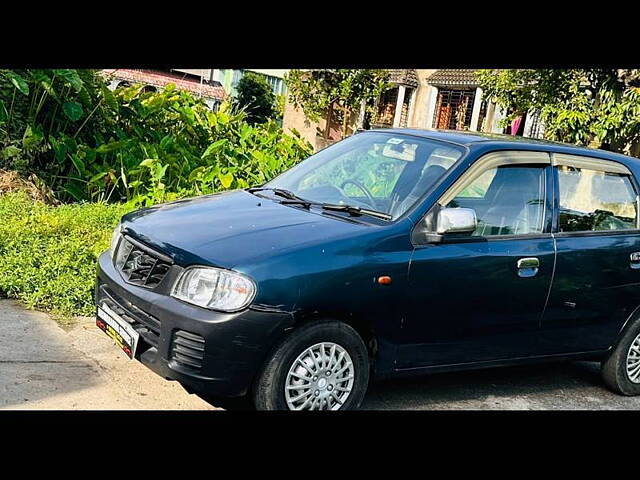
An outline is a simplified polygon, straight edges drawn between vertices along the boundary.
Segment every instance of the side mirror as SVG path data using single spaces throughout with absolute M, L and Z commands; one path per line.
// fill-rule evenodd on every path
M 438 212 L 436 232 L 440 235 L 451 233 L 472 233 L 477 227 L 477 217 L 474 209 L 468 208 L 443 208 Z

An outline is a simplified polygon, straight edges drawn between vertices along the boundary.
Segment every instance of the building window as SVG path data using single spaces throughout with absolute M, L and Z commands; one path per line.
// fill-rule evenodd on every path
M 397 88 L 391 88 L 383 92 L 380 96 L 375 117 L 372 123 L 372 127 L 391 127 L 393 124 L 395 114 L 395 110 L 399 89 Z
M 472 113 L 476 90 L 459 88 L 457 89 L 443 89 L 438 89 L 438 95 L 433 123 L 433 127 L 438 129 L 467 130 L 470 128 Z
M 276 77 L 267 75 L 257 72 L 252 72 L 262 77 L 263 77 L 271 88 L 274 94 L 277 95 L 282 94 L 284 90 L 284 84 L 283 79 Z M 235 95 L 238 83 L 245 73 L 245 70 L 234 70 L 231 85 L 233 95 Z
M 272 89 L 272 90 L 275 95 L 279 95 L 283 93 L 283 80 L 280 78 L 272 76 L 270 76 L 264 75 L 265 79 Z
M 524 136 L 535 138 L 544 138 L 544 126 L 540 118 L 540 110 L 534 110 L 528 114 L 529 120 L 528 128 L 524 131 Z

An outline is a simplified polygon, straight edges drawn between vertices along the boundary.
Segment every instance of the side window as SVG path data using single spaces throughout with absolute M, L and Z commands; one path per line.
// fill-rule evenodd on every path
M 481 172 L 452 200 L 445 206 L 451 208 L 460 207 L 471 208 L 475 210 L 478 221 L 478 225 L 472 236 L 517 235 L 543 233 L 546 202 L 546 175 L 544 167 L 540 166 L 518 165 L 503 165 Z
M 631 180 L 628 175 L 565 165 L 557 166 L 559 187 L 559 232 L 568 232 L 599 231 L 636 229 L 637 208 L 636 197 Z
M 486 171 L 471 184 L 458 194 L 458 198 L 483 198 L 486 196 L 489 186 L 492 182 L 495 175 L 497 171 L 497 167 Z

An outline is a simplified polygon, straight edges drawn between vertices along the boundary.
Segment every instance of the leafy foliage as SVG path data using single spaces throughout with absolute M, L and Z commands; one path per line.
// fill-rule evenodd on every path
M 296 108 L 302 108 L 307 118 L 313 121 L 317 121 L 322 117 L 328 118 L 334 111 L 342 125 L 342 133 L 344 138 L 348 133 L 348 121 L 352 114 L 359 111 L 364 102 L 366 111 L 373 112 L 374 103 L 381 93 L 389 87 L 387 81 L 389 77 L 389 71 L 378 69 L 343 69 L 333 70 L 323 69 L 309 71 L 291 70 L 286 77 L 290 100 Z
M 246 72 L 239 81 L 237 87 L 237 93 L 235 101 L 238 107 L 244 110 L 246 114 L 246 121 L 250 124 L 263 123 L 277 116 L 277 105 L 276 98 L 271 87 L 263 76 L 252 72 Z
M 137 204 L 149 205 L 185 196 L 216 192 L 231 188 L 240 188 L 263 183 L 311 153 L 311 146 L 297 135 L 289 136 L 272 120 L 256 126 L 249 125 L 245 120 L 245 113 L 234 111 L 229 104 L 223 104 L 218 112 L 213 112 L 189 94 L 169 87 L 160 92 L 141 92 L 139 86 L 116 90 L 115 96 L 121 110 L 118 121 L 112 129 L 116 133 L 95 149 L 95 157 L 81 178 L 89 178 L 86 187 L 92 198 L 121 199 Z
M 479 83 L 487 95 L 494 98 L 498 104 L 511 112 L 509 119 L 533 109 L 539 110 L 545 126 L 545 136 L 549 139 L 603 148 L 626 153 L 637 154 L 637 148 L 640 141 L 640 70 L 592 69 L 568 69 L 562 70 L 540 69 L 510 70 L 482 70 L 478 72 Z
M 0 194 L 0 216 L 3 220 L 0 224 L 0 290 L 8 296 L 22 300 L 27 306 L 53 312 L 65 316 L 94 314 L 93 291 L 96 273 L 96 263 L 98 255 L 108 248 L 112 231 L 127 208 L 121 205 L 110 205 L 102 203 L 66 205 L 55 207 L 33 200 L 24 192 Z
M 29 70 L 0 70 L 0 165 L 5 168 L 15 169 L 25 172 L 42 172 L 53 169 L 68 158 L 52 158 L 49 136 L 71 138 L 76 145 L 93 140 L 96 132 L 104 131 L 104 112 L 100 111 L 102 106 L 100 86 L 104 87 L 96 78 L 92 71 L 84 70 L 52 69 L 54 70 L 33 69 Z
M 170 85 L 160 92 L 145 92 L 141 85 L 109 91 L 104 78 L 90 70 L 0 70 L 0 166 L 28 174 L 35 173 L 49 185 L 57 197 L 63 200 L 124 200 L 133 205 L 147 205 L 173 199 L 182 196 L 213 192 L 229 188 L 241 188 L 266 181 L 311 153 L 312 147 L 297 134 L 286 135 L 273 120 L 252 127 L 246 120 L 246 113 L 236 111 L 225 103 L 218 112 L 209 111 L 203 101 Z

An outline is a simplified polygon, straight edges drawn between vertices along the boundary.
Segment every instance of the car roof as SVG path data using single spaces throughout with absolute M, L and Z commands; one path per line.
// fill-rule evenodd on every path
M 515 148 L 520 149 L 545 151 L 588 156 L 614 160 L 636 169 L 640 168 L 640 159 L 617 153 L 599 149 L 584 147 L 566 143 L 536 139 L 525 137 L 504 134 L 451 130 L 406 128 L 389 128 L 385 129 L 374 129 L 368 131 L 388 133 L 411 135 L 452 143 L 462 146 L 470 147 L 474 145 L 479 145 L 501 149 Z

